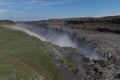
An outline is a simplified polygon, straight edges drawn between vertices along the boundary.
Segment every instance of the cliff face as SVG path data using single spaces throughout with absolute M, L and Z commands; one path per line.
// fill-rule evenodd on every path
M 120 16 L 109 16 L 111 17 L 95 18 L 90 18 L 92 17 L 86 18 L 76 18 L 58 19 L 54 19 L 38 21 L 33 21 L 21 22 L 15 23 L 11 21 L 0 21 L 1 26 L 2 25 L 6 25 L 17 24 L 18 27 L 24 28 L 38 35 L 39 36 L 43 36 L 46 40 L 51 41 L 51 42 L 57 44 L 55 45 L 49 44 L 45 42 L 42 42 L 30 37 L 25 36 L 25 34 L 14 32 L 7 33 L 9 32 L 8 30 L 2 32 L 2 28 L 0 29 L 2 34 L 1 33 L 1 50 L 7 49 L 13 50 L 13 52 L 16 51 L 15 53 L 10 52 L 10 51 L 6 52 L 6 50 L 4 51 L 8 54 L 4 54 L 7 58 L 7 62 L 13 60 L 13 62 L 9 64 L 15 64 L 14 67 L 21 67 L 25 68 L 23 67 L 26 65 L 20 64 L 20 66 L 14 63 L 16 63 L 14 59 L 12 58 L 14 57 L 23 61 L 19 61 L 24 63 L 24 62 L 29 66 L 26 68 L 30 67 L 30 72 L 34 67 L 37 72 L 42 70 L 47 74 L 46 77 L 49 77 L 48 80 L 53 78 L 53 80 L 61 80 L 61 77 L 58 75 L 61 75 L 64 80 L 119 80 L 120 78 L 120 48 Z M 20 40 L 10 43 L 14 46 L 9 45 L 5 45 L 4 41 L 2 39 L 6 39 L 10 38 L 11 41 L 12 37 Z M 47 48 L 51 48 L 49 52 L 59 53 L 60 58 L 58 58 L 58 56 L 51 54 L 49 60 L 46 52 Z M 26 74 L 23 70 L 22 68 L 20 76 L 21 74 L 24 78 L 24 73 L 27 75 L 25 76 L 29 75 L 26 71 Z M 18 51 L 26 52 L 27 53 L 17 54 Z M 20 46 L 16 48 L 16 44 L 22 45 Z M 59 74 L 59 71 L 56 70 L 59 69 L 61 74 Z M 25 38 L 20 38 L 20 36 L 22 36 Z M 0 59 L 4 60 L 2 62 L 6 61 L 2 58 Z M 53 62 L 54 66 L 50 63 Z M 44 49 L 43 46 L 47 46 Z M 1 73 L 5 76 L 6 74 Z M 3 33 L 5 34 L 3 37 Z M 13 35 L 15 36 L 11 36 L 11 34 Z M 28 54 L 29 52 L 30 50 L 30 54 Z M 40 54 L 44 53 L 44 55 Z M 11 57 L 7 56 L 10 55 Z M 23 45 L 20 44 L 22 43 Z M 8 48 L 5 47 L 10 47 Z M 0 53 L 3 54 L 2 52 Z M 53 67 L 55 66 L 56 68 Z M 13 70 L 12 73 L 14 72 Z M 39 79 L 39 74 L 38 77 Z
M 19 22 L 20 23 L 28 25 L 32 25 L 34 29 L 37 27 L 37 30 L 41 32 L 39 33 L 44 35 L 49 34 L 49 37 L 56 35 L 59 37 L 60 36 L 56 34 L 67 34 L 75 45 L 77 45 L 77 50 L 75 50 L 71 48 L 66 50 L 66 48 L 60 49 L 62 54 L 64 58 L 68 60 L 67 62 L 65 61 L 66 62 L 62 61 L 68 66 L 62 64 L 58 62 L 57 63 L 55 59 L 53 62 L 55 65 L 56 67 L 56 64 L 60 64 L 59 66 L 57 65 L 57 68 L 60 69 L 61 73 L 63 74 L 64 80 L 74 80 L 72 79 L 81 80 L 107 80 L 105 79 L 111 80 L 115 80 L 120 79 L 119 76 L 120 70 L 119 72 L 120 66 L 119 68 L 120 64 L 120 40 L 120 16 L 108 16 L 110 17 L 94 18 L 90 18 L 92 17 L 86 18 L 75 18 L 57 19 L 52 19 L 39 21 L 35 21 Z M 71 66 L 71 62 L 70 61 L 74 62 L 72 67 L 69 68 L 69 66 Z M 52 31 L 53 33 L 54 34 L 50 34 L 49 31 Z M 45 37 L 48 38 L 48 36 Z M 62 37 L 61 40 L 62 42 Z
M 119 60 L 120 46 L 119 42 L 120 44 L 120 16 L 107 16 L 109 17 L 95 18 L 90 17 L 84 18 L 74 18 L 58 19 L 52 19 L 40 21 L 36 21 L 24 22 L 26 23 L 33 24 L 40 27 L 41 26 L 46 26 L 50 28 L 58 31 L 62 31 L 67 32 L 71 35 L 73 39 L 77 40 L 79 43 L 79 45 L 83 43 L 84 42 L 86 43 L 81 46 L 81 47 L 88 46 L 92 44 L 93 46 L 94 44 L 94 51 L 98 53 L 104 57 L 108 59 L 110 59 L 116 61 L 116 58 L 118 62 Z

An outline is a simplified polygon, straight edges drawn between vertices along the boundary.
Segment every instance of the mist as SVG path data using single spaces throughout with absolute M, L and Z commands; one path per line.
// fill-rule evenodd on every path
M 48 28 L 47 30 L 41 27 L 38 27 L 34 25 L 23 24 L 21 23 L 17 23 L 17 26 L 24 29 L 28 30 L 33 33 L 39 35 L 40 39 L 41 37 L 45 39 L 42 41 L 47 41 L 52 43 L 53 44 L 57 45 L 61 47 L 70 47 L 77 48 L 76 44 L 72 41 L 74 40 L 71 40 L 69 35 L 65 33 L 59 33 L 53 30 Z
M 6 27 L 14 30 L 19 30 L 24 32 L 31 36 L 33 36 L 43 41 L 51 42 L 52 44 L 57 45 L 61 47 L 70 47 L 75 48 L 78 53 L 82 54 L 90 59 L 94 59 L 99 60 L 103 59 L 103 58 L 100 54 L 95 51 L 95 47 L 92 43 L 88 44 L 88 42 L 84 41 L 78 41 L 70 36 L 69 34 L 63 31 L 60 31 L 54 30 L 48 27 L 42 26 L 33 25 L 29 24 L 20 23 L 16 23 L 16 26 L 12 27 Z

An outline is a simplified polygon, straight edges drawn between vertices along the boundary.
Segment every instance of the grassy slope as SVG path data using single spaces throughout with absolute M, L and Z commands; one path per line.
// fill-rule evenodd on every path
M 11 31 L 0 27 L 0 80 L 40 80 L 41 76 L 42 75 L 48 78 L 45 80 L 61 80 L 61 79 L 57 70 L 51 63 L 50 61 L 51 57 L 47 54 L 51 53 L 49 52 L 49 48 L 45 46 L 45 43 L 33 37 L 27 35 L 19 31 Z

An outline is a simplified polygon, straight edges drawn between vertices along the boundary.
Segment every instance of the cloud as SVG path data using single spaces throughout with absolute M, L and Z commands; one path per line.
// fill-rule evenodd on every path
M 43 3 L 40 5 L 45 6 L 52 6 L 64 4 L 63 2 L 50 2 L 48 3 Z
M 8 12 L 9 9 L 0 9 L 0 15 L 5 14 L 7 12 Z
M 64 2 L 58 1 L 57 2 L 53 0 L 54 1 L 50 1 L 40 0 L 41 1 L 35 0 L 34 1 L 32 0 L 31 1 L 27 1 L 22 4 L 23 5 L 29 6 L 33 5 L 46 6 L 51 6 L 64 4 Z
M 49 0 L 48 1 L 42 0 L 33 0 L 25 1 L 25 0 L 19 4 L 18 5 L 23 7 L 22 10 L 29 10 L 36 9 L 40 8 L 38 9 L 45 8 L 49 8 L 55 6 L 66 4 L 66 2 L 65 1 L 61 1 Z
M 15 2 L 11 1 L 0 1 L 0 6 L 6 6 L 15 4 Z
M 67 4 L 71 4 L 73 0 L 0 0 L 0 18 L 6 19 L 10 18 L 8 19 L 26 19 L 24 18 L 29 19 L 36 19 L 41 18 L 42 14 L 43 15 L 45 18 L 47 14 L 46 13 L 47 9 L 49 12 L 49 10 L 53 10 L 54 9 L 58 6 L 66 5 Z M 45 16 L 44 16 L 44 12 L 45 12 Z
M 4 7 L 7 8 L 5 7 L 12 9 L 17 8 L 19 10 L 20 8 L 20 10 L 24 9 L 28 9 L 31 10 L 29 9 L 42 8 L 46 8 L 60 5 L 71 3 L 73 0 L 0 0 L 0 7 Z

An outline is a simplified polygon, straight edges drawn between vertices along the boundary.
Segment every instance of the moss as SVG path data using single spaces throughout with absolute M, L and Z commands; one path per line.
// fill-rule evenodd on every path
M 73 62 L 68 59 L 63 59 L 59 61 L 61 62 L 61 63 L 68 66 L 68 67 L 72 67 L 73 66 Z
M 50 51 L 50 49 L 47 45 L 46 47 L 46 43 L 43 42 L 34 37 L 29 36 L 22 32 L 18 31 L 11 31 L 0 27 L 0 80 L 18 80 L 22 79 L 24 80 L 28 80 L 32 79 L 33 80 L 37 80 L 42 77 L 43 77 L 47 80 L 62 80 L 62 79 L 59 72 L 51 62 L 52 57 L 48 54 L 52 53 Z

